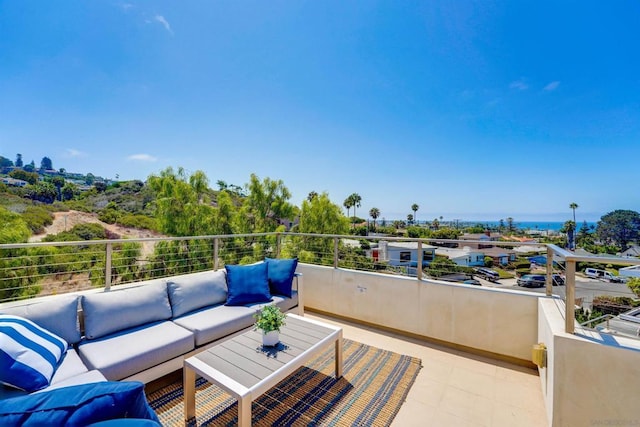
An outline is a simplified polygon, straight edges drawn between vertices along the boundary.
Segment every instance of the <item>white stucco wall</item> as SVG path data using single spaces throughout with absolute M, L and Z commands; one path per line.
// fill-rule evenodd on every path
M 448 342 L 523 360 L 531 361 L 531 347 L 537 341 L 538 294 L 424 280 L 399 276 L 301 264 L 298 268 L 304 275 L 305 307 Z

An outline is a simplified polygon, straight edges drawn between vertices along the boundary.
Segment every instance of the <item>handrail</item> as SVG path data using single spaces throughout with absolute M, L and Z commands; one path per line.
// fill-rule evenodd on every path
M 533 242 L 514 242 L 495 240 L 478 240 L 400 237 L 394 236 L 362 236 L 331 234 L 301 233 L 286 232 L 265 232 L 261 233 L 252 233 L 217 235 L 210 235 L 175 237 L 154 237 L 123 239 L 92 240 L 67 242 L 43 242 L 0 244 L 0 250 L 54 246 L 58 247 L 71 246 L 105 245 L 106 257 L 104 276 L 105 288 L 109 288 L 111 284 L 112 251 L 115 245 L 127 243 L 138 243 L 171 241 L 212 240 L 214 244 L 212 259 L 215 268 L 219 267 L 219 241 L 226 239 L 268 237 L 272 236 L 276 238 L 275 243 L 276 256 L 280 255 L 283 236 L 321 238 L 333 240 L 333 268 L 339 268 L 339 239 L 398 242 L 414 242 L 418 250 L 418 263 L 416 271 L 416 280 L 423 280 L 422 261 L 422 250 L 427 242 L 466 244 L 479 244 L 497 246 L 528 246 L 546 248 L 547 258 L 546 295 L 552 296 L 552 275 L 553 257 L 558 256 L 565 261 L 566 284 L 565 317 L 565 332 L 570 333 L 575 333 L 575 275 L 577 262 L 603 263 L 621 265 L 640 265 L 640 259 L 635 258 L 619 258 L 607 256 L 597 256 L 579 255 L 553 244 L 549 244 Z

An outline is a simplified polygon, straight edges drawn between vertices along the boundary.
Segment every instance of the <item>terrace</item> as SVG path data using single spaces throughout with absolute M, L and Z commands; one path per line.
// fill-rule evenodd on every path
M 262 234 L 176 238 L 0 245 L 0 291 L 4 300 L 1 306 L 21 304 L 25 295 L 44 297 L 48 294 L 103 291 L 148 277 L 164 277 L 186 272 L 220 268 L 224 264 L 255 261 L 266 256 L 279 257 L 298 256 L 301 262 L 297 270 L 303 274 L 305 316 L 343 326 L 345 338 L 421 359 L 422 367 L 406 399 L 394 421 L 394 425 L 423 425 L 426 418 L 434 425 L 500 426 L 505 425 L 630 425 L 640 422 L 640 410 L 636 403 L 640 385 L 629 378 L 640 378 L 640 343 L 632 338 L 613 335 L 581 326 L 574 320 L 575 305 L 564 302 L 575 300 L 576 262 L 621 262 L 578 256 L 554 246 L 547 246 L 547 285 L 544 293 L 449 283 L 426 277 L 420 258 L 412 277 L 397 268 L 386 269 L 340 242 L 347 236 L 328 236 L 285 233 Z M 554 295 L 550 279 L 554 267 L 550 261 L 563 258 L 566 278 L 566 299 Z M 546 344 L 546 359 L 537 366 L 533 363 L 532 348 L 538 342 Z M 428 239 L 386 239 L 417 243 L 419 259 Z M 628 259 L 626 264 L 639 265 L 640 260 Z

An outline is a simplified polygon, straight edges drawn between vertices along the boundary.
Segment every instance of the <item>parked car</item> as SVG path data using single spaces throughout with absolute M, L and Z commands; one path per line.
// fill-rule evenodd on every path
M 517 279 L 518 286 L 527 287 L 545 287 L 546 278 L 544 275 L 532 274 L 527 274 Z
M 476 272 L 476 275 L 493 282 L 496 282 L 500 277 L 499 273 L 495 271 L 488 268 L 480 267 L 478 267 L 473 270 Z
M 609 272 L 604 270 L 592 268 L 586 268 L 584 272 L 586 276 L 603 280 L 607 280 L 610 282 L 618 282 L 618 283 L 623 281 L 621 277 L 616 276 Z
M 565 278 L 558 274 L 553 274 L 552 278 L 553 282 L 552 282 L 554 286 L 561 286 L 565 285 Z

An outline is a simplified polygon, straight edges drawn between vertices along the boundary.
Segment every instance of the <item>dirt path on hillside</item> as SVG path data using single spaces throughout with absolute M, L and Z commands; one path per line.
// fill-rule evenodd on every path
M 139 238 L 166 237 L 159 233 L 151 230 L 124 227 L 119 225 L 106 223 L 99 220 L 96 214 L 70 210 L 66 212 L 55 212 L 53 223 L 45 228 L 44 233 L 31 236 L 28 242 L 40 242 L 46 236 L 52 234 L 56 234 L 72 228 L 76 225 L 84 223 L 97 223 L 110 232 L 117 235 L 121 238 Z M 142 242 L 142 257 L 146 258 L 149 254 L 153 253 L 155 242 Z

